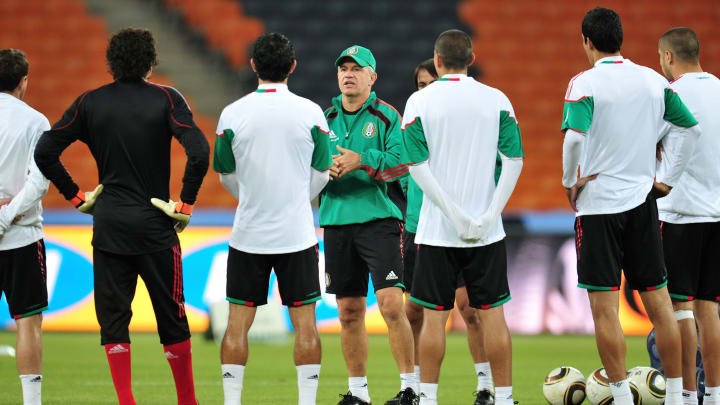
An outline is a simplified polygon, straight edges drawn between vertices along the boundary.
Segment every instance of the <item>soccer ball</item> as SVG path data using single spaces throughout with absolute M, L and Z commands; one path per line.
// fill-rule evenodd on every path
M 662 405 L 665 399 L 666 389 L 666 384 L 665 377 L 657 370 L 651 367 L 635 367 L 628 371 L 628 379 L 638 388 L 643 405 Z
M 586 395 L 589 402 L 593 405 L 608 405 L 613 403 L 613 397 L 611 392 L 609 379 L 604 368 L 600 368 L 593 371 L 588 377 L 586 384 Z M 637 386 L 631 381 L 629 381 L 630 390 L 633 396 L 633 401 L 635 405 L 642 405 L 643 403 Z
M 564 366 L 553 369 L 544 380 L 543 391 L 544 396 L 550 405 L 579 405 L 585 400 L 585 378 L 581 372 L 573 367 Z

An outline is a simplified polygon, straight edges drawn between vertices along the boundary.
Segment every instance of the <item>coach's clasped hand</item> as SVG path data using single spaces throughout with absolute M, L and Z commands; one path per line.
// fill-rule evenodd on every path
M 171 200 L 167 202 L 157 198 L 152 198 L 151 203 L 170 217 L 175 220 L 174 229 L 179 233 L 183 231 L 189 222 L 193 209 L 193 205 L 185 203 L 181 201 L 179 203 Z
M 94 206 L 98 197 L 103 191 L 103 185 L 99 184 L 93 191 L 87 192 L 78 191 L 77 195 L 70 200 L 70 201 L 75 207 L 80 212 L 92 215 L 93 214 Z

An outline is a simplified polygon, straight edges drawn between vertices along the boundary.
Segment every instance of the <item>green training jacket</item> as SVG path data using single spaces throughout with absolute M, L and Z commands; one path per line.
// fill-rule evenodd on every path
M 333 154 L 340 154 L 336 146 L 351 150 L 361 154 L 361 168 L 338 179 L 331 180 L 321 194 L 319 214 L 320 226 L 344 225 L 363 223 L 378 219 L 395 218 L 402 221 L 403 217 L 399 208 L 388 196 L 387 183 L 399 179 L 407 174 L 407 167 L 399 162 L 402 146 L 401 117 L 395 108 L 380 99 L 372 92 L 362 107 L 356 114 L 345 115 L 342 108 L 342 95 L 333 98 L 331 107 L 324 111 L 330 130 L 330 143 Z M 346 125 L 346 120 L 352 122 L 349 129 Z

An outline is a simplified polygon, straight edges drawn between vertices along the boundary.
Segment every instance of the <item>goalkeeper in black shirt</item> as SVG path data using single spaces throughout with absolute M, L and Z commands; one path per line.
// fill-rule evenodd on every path
M 79 211 L 93 214 L 93 248 L 96 315 L 101 328 L 101 344 L 105 346 L 111 373 L 120 405 L 135 405 L 131 385 L 129 324 L 132 316 L 131 307 L 138 276 L 142 278 L 148 290 L 156 316 L 160 339 L 174 376 L 179 405 L 195 405 L 189 330 L 184 304 L 181 253 L 177 234 L 187 225 L 199 189 L 209 164 L 209 145 L 194 121 L 183 96 L 175 89 L 146 81 L 158 61 L 152 34 L 148 30 L 123 29 L 111 38 L 106 56 L 114 82 L 80 95 L 51 130 L 43 133 L 35 151 L 36 164 L 41 171 Z M 87 144 L 97 164 L 100 185 L 92 192 L 82 193 L 59 160 L 61 152 L 77 139 Z M 179 203 L 169 202 L 170 147 L 173 136 L 184 146 L 187 157 Z

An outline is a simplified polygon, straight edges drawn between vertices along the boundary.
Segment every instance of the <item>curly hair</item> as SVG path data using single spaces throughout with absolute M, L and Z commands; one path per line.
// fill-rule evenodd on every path
M 257 75 L 260 79 L 272 82 L 281 82 L 287 78 L 295 60 L 295 48 L 288 38 L 282 34 L 273 32 L 264 34 L 257 39 L 253 45 L 252 50 L 252 59 L 254 63 Z
M 27 76 L 29 68 L 28 61 L 24 52 L 16 49 L 2 49 L 0 52 L 0 91 L 12 91 L 16 89 L 23 77 Z
M 155 41 L 151 32 L 145 29 L 139 29 L 125 28 L 114 34 L 110 40 L 106 54 L 106 57 L 110 72 L 115 80 L 142 80 L 152 68 L 157 65 L 158 61 L 155 46 Z

